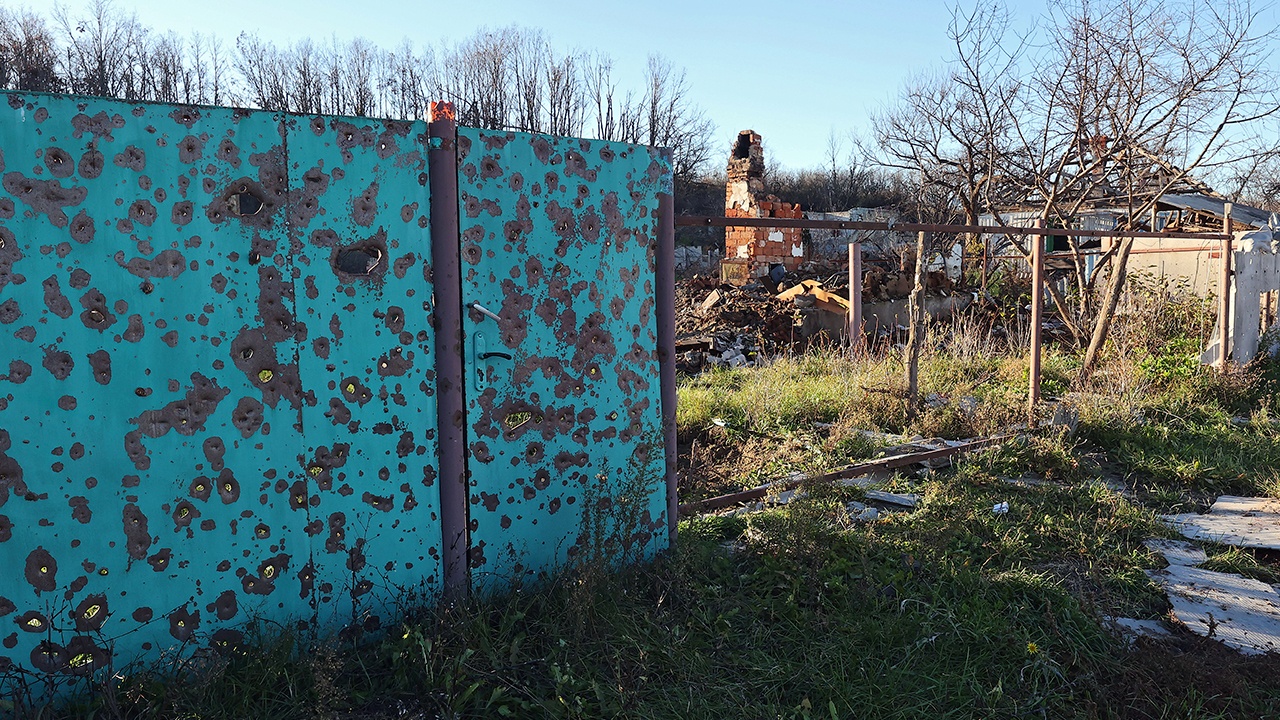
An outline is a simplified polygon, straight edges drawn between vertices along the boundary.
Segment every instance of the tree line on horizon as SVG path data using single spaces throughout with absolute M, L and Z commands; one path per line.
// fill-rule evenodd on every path
M 92 0 L 82 15 L 56 4 L 49 13 L 0 5 L 0 89 L 65 93 L 184 104 L 231 105 L 289 112 L 425 120 L 431 100 L 453 101 L 461 125 L 594 138 L 672 148 L 675 176 L 685 180 L 705 171 L 713 155 L 715 127 L 692 97 L 685 71 L 657 53 L 648 58 L 640 88 L 623 87 L 616 76 L 614 59 L 602 51 L 560 50 L 538 29 L 515 26 L 480 30 L 457 42 L 421 45 L 407 39 L 394 48 L 383 48 L 366 39 L 316 41 L 308 38 L 282 46 L 246 30 L 230 43 L 213 34 L 164 32 L 146 26 L 111 0 Z

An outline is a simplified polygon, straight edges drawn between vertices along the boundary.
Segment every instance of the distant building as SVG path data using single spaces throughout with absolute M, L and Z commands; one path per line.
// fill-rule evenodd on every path
M 761 136 L 750 129 L 739 133 L 728 162 L 725 207 L 725 216 L 733 218 L 781 218 L 796 219 L 804 216 L 797 204 L 780 202 L 775 196 L 765 195 L 763 182 L 764 164 Z M 726 230 L 724 259 L 729 263 L 745 264 L 745 276 L 753 277 L 765 274 L 771 265 L 780 264 L 791 270 L 796 270 L 805 258 L 803 231 L 797 228 L 730 227 Z

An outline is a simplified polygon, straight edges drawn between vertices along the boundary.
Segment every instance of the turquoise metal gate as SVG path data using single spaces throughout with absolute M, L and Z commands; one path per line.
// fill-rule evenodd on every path
M 667 529 L 655 292 L 659 193 L 671 184 L 669 167 L 657 150 L 633 145 L 463 128 L 459 130 L 460 192 L 464 321 L 470 376 L 468 410 L 472 574 L 477 584 L 504 587 L 584 559 L 615 561 L 646 554 L 665 544 Z
M 447 114 L 434 123 L 400 122 L 13 94 L 0 124 L 0 616 L 0 681 L 31 673 L 56 685 L 171 648 L 222 647 L 239 642 L 244 622 L 258 618 L 317 634 L 373 630 L 393 620 L 401 609 L 476 586 L 492 587 L 542 576 L 580 554 L 623 560 L 662 548 L 673 526 L 673 377 L 667 353 L 673 327 L 660 241 L 670 245 L 670 165 L 650 148 L 454 128 Z

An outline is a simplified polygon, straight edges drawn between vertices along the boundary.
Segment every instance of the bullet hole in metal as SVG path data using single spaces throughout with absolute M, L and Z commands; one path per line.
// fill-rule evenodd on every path
M 610 412 L 606 417 L 609 421 L 613 421 L 617 419 L 618 418 L 618 414 L 615 410 L 615 412 Z
M 100 324 L 105 321 L 105 317 L 103 313 L 95 308 L 88 311 L 89 320 L 96 324 Z
M 144 281 L 140 286 L 141 291 L 145 294 L 151 294 L 154 290 L 154 284 L 149 281 Z
M 267 383 L 271 381 L 274 375 L 274 373 L 269 369 L 262 369 L 258 374 L 258 379 L 263 383 Z
M 244 216 L 251 216 L 256 215 L 261 212 L 264 206 L 263 201 L 251 192 L 248 186 L 242 185 L 237 192 L 228 199 L 228 204 L 231 212 L 237 215 Z
M 145 397 L 149 396 L 152 392 L 152 390 L 148 388 L 139 387 L 135 389 L 135 394 L 139 397 Z
M 532 420 L 532 412 L 510 412 L 503 420 L 504 425 L 512 430 L 516 429 Z
M 252 347 L 247 347 L 242 350 L 241 355 L 243 359 L 249 359 L 253 357 L 254 352 Z
M 336 255 L 335 264 L 338 270 L 344 273 L 352 275 L 368 275 L 380 264 L 384 254 L 377 247 L 340 250 Z
M 248 256 L 248 260 L 251 265 L 257 265 L 261 258 L 259 253 L 255 251 L 251 251 Z

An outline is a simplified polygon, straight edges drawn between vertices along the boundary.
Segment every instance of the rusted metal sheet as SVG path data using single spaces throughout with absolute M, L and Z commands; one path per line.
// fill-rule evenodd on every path
M 439 512 L 432 484 L 435 463 L 433 381 L 424 125 L 297 117 L 224 109 L 144 105 L 60 96 L 8 95 L 0 135 L 0 523 L 0 666 L 81 676 L 180 644 L 186 649 L 235 643 L 248 617 L 294 623 L 305 631 L 349 624 L 376 625 L 400 589 L 438 583 Z
M 670 164 L 661 152 L 633 145 L 461 128 L 458 136 L 464 330 L 467 339 L 471 562 L 473 585 L 487 588 L 538 579 L 550 570 L 577 562 L 626 560 L 666 546 L 668 535 L 666 471 L 655 293 L 660 194 L 671 192 Z

